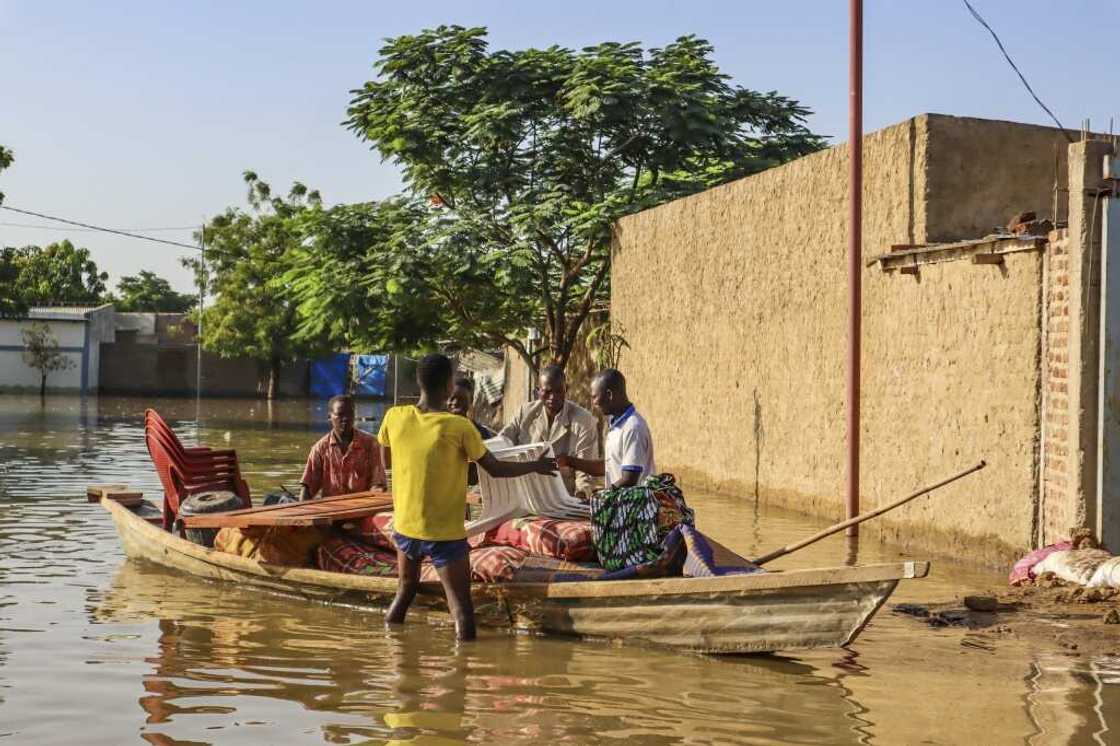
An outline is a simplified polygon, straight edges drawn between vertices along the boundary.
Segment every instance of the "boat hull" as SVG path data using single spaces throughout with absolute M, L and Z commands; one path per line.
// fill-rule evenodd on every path
M 707 653 L 755 653 L 846 645 L 852 642 L 902 579 L 924 577 L 929 570 L 927 562 L 904 562 L 895 564 L 737 575 L 708 578 L 674 578 L 604 582 L 477 584 L 472 587 L 479 623 L 554 634 L 652 644 Z M 113 519 L 127 555 L 212 580 L 237 583 L 241 587 L 284 593 L 316 600 L 383 608 L 396 591 L 396 579 L 346 574 L 268 564 L 198 546 L 150 524 L 113 501 L 101 501 Z M 417 604 L 445 611 L 441 587 L 423 583 Z

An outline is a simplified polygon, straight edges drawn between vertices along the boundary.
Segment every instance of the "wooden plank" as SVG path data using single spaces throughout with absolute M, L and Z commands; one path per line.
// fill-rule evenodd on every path
M 127 507 L 135 507 L 141 504 L 143 500 L 144 493 L 140 491 L 130 490 L 105 490 L 102 494 L 102 500 L 112 500 Z
M 1002 254 L 994 253 L 980 253 L 972 256 L 972 263 L 975 265 L 996 265 L 1004 263 L 1004 258 Z
M 105 491 L 114 490 L 127 490 L 128 484 L 95 484 L 87 486 L 87 502 L 94 503 L 99 502 L 102 498 Z
M 284 510 L 245 510 L 181 517 L 183 524 L 189 528 L 216 528 L 229 527 L 244 528 L 258 526 L 302 526 L 325 525 L 339 521 L 360 518 L 392 508 L 392 497 L 384 494 L 360 497 L 348 496 L 346 500 L 334 502 L 314 501 L 283 505 Z
M 296 506 L 317 505 L 333 505 L 340 502 L 357 498 L 376 496 L 385 496 L 391 498 L 391 493 L 381 490 L 372 490 L 361 492 L 294 503 L 283 503 L 274 505 L 240 509 L 223 513 L 219 515 L 243 515 L 250 514 L 254 515 L 282 510 L 290 510 Z

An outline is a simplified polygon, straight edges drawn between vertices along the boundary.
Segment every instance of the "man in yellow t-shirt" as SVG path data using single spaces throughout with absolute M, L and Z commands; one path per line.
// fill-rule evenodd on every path
M 419 362 L 417 376 L 422 395 L 416 405 L 392 407 L 385 415 L 378 434 L 384 467 L 393 471 L 392 486 L 394 505 L 394 539 L 398 552 L 398 591 L 385 619 L 388 624 L 402 623 L 417 591 L 422 559 L 430 557 L 441 581 L 460 641 L 475 638 L 474 612 L 470 596 L 470 569 L 464 521 L 468 461 L 475 461 L 493 477 L 515 477 L 533 473 L 552 475 L 556 470 L 555 458 L 543 458 L 530 462 L 506 462 L 497 460 L 486 448 L 477 429 L 467 418 L 447 412 L 447 402 L 453 391 L 453 364 L 442 354 L 430 354 Z

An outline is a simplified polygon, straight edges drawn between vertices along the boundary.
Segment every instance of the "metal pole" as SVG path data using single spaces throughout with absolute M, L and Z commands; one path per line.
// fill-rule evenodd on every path
M 1099 373 L 1097 438 L 1098 452 L 1095 533 L 1100 542 L 1114 553 L 1120 548 L 1120 408 L 1115 404 L 1120 397 L 1120 196 L 1114 192 L 1104 199 L 1101 232 L 1101 264 L 1099 326 Z M 1104 156 L 1103 174 L 1109 186 L 1120 184 L 1120 155 L 1109 154 Z M 1088 209 L 1098 209 L 1093 203 Z M 1089 236 L 1089 251 L 1093 247 Z
M 197 350 L 196 367 L 196 399 L 201 399 L 202 359 L 202 350 L 201 343 L 203 328 L 204 297 L 206 280 L 205 257 L 205 225 L 203 223 L 200 234 L 200 263 L 199 286 L 199 304 L 196 343 Z
M 848 365 L 847 406 L 848 463 L 847 516 L 850 520 L 859 514 L 860 479 L 860 382 L 861 336 L 862 152 L 862 96 L 863 8 L 862 0 L 850 0 L 849 154 L 850 158 L 848 271 L 849 275 L 849 352 Z M 858 524 L 853 524 L 847 528 L 847 536 L 858 536 Z

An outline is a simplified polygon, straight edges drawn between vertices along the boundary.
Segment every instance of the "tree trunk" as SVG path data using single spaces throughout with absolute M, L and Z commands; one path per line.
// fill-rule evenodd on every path
M 272 400 L 276 398 L 279 385 L 281 364 L 279 359 L 273 359 L 270 363 L 269 375 L 267 393 L 267 399 Z
M 45 372 L 41 374 L 41 378 L 40 395 L 41 399 L 45 399 L 47 376 Z

